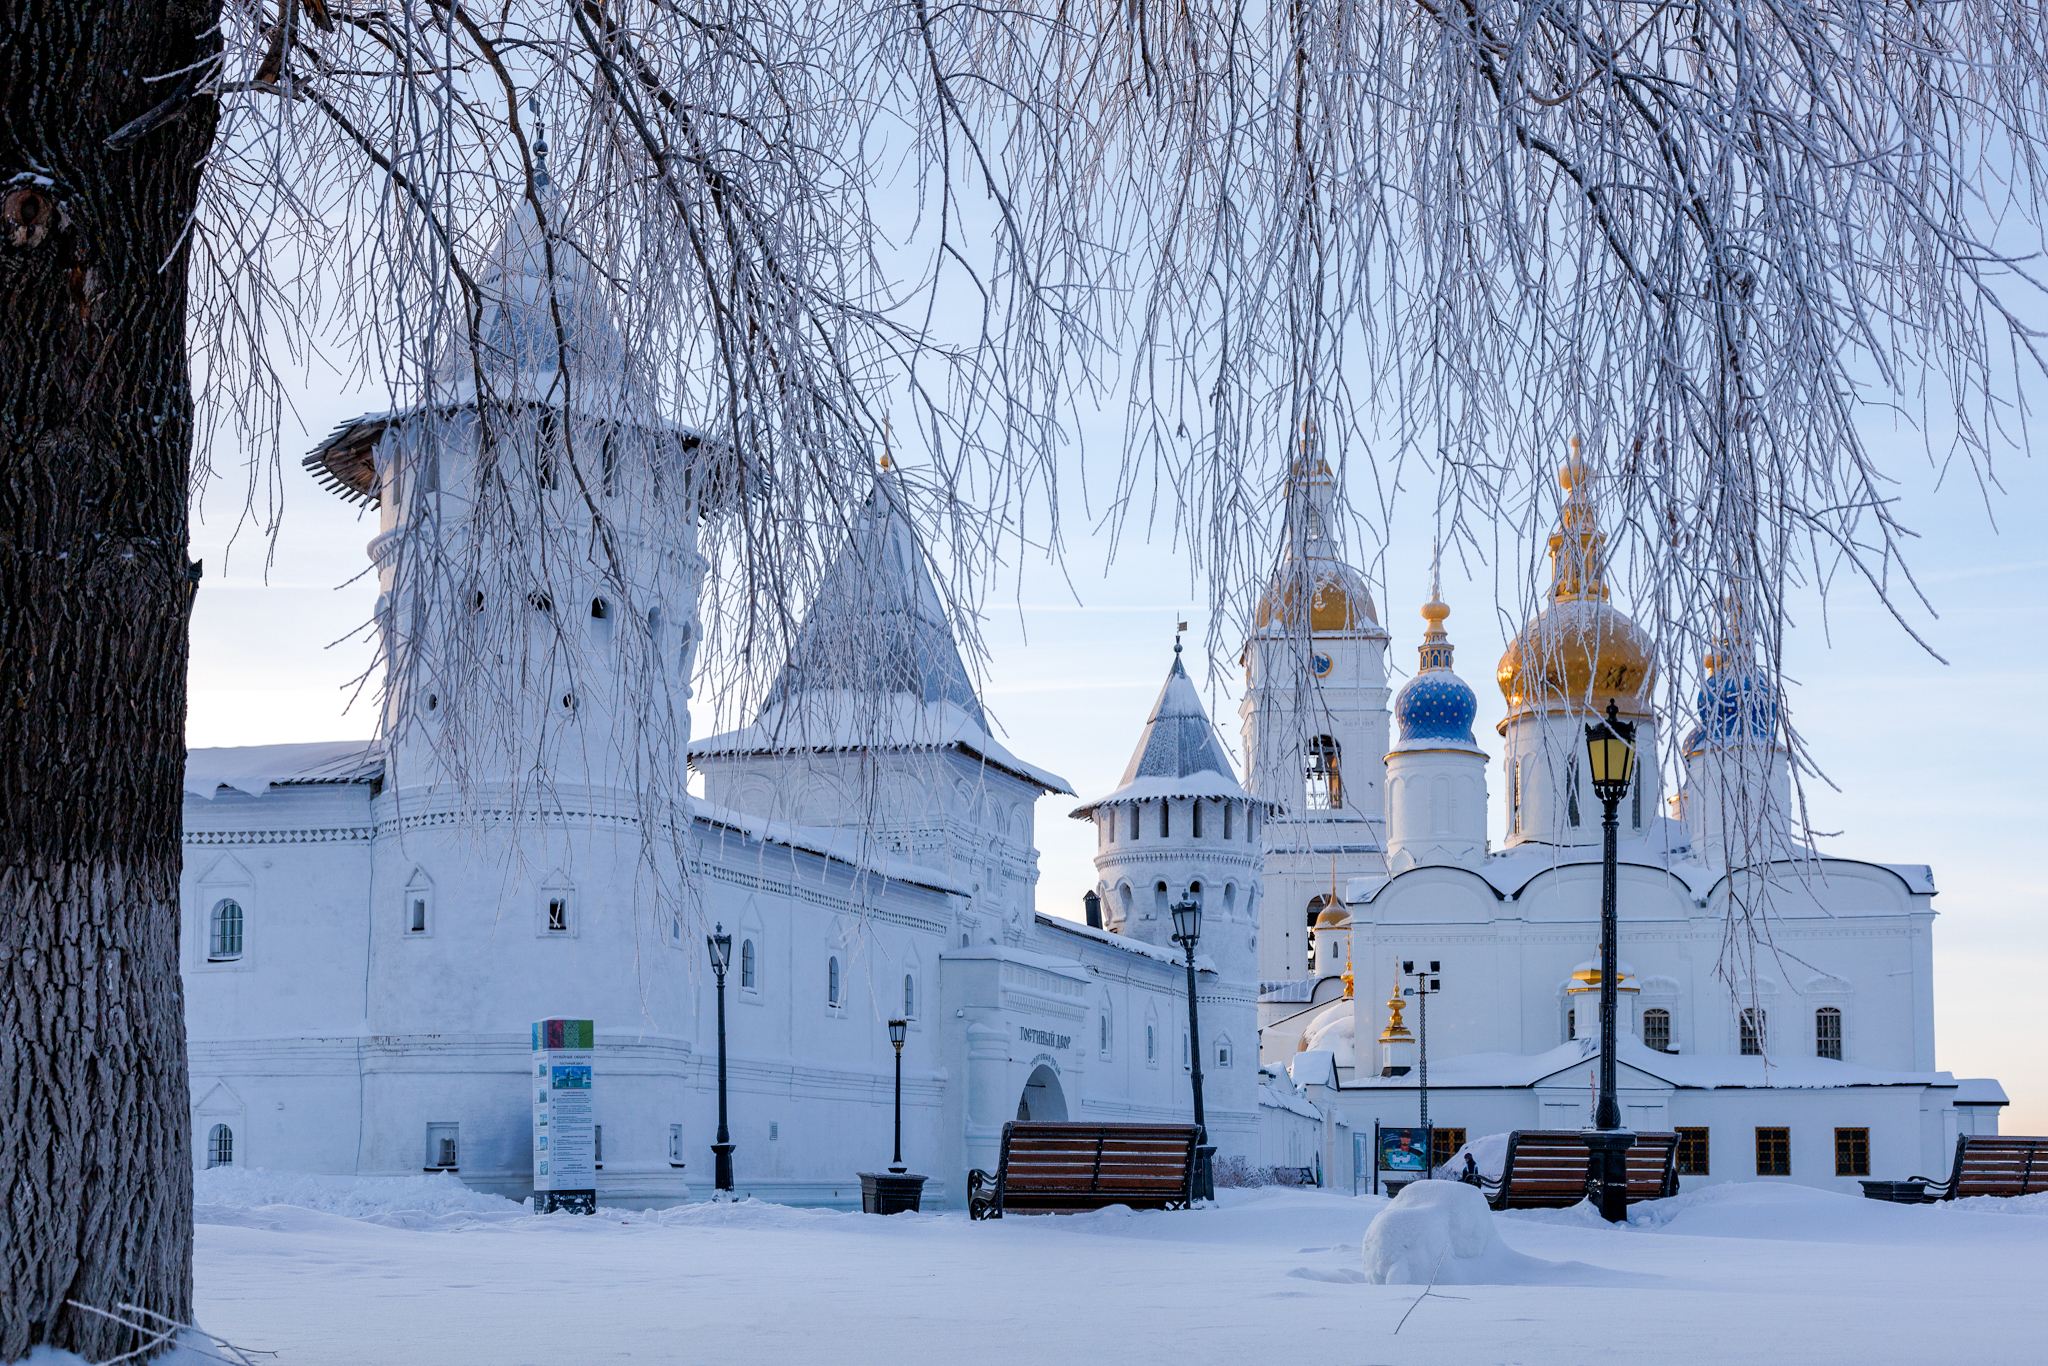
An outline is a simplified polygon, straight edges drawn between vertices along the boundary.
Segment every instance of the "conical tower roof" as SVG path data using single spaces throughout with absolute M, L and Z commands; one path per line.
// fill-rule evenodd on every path
M 1072 812 L 1076 818 L 1087 818 L 1099 806 L 1115 803 L 1190 797 L 1251 800 L 1235 776 L 1233 766 L 1185 668 L 1177 644 L 1173 661 L 1117 790 Z
M 961 748 L 1053 792 L 1072 792 L 1063 778 L 1019 760 L 991 737 L 986 716 L 964 664 L 921 545 L 887 484 L 879 484 L 854 524 L 847 543 L 827 569 L 785 665 L 751 726 L 692 744 L 692 756 L 820 750 Z

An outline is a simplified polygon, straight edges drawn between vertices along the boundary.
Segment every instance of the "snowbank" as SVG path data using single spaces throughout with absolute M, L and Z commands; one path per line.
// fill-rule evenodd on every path
M 385 1177 L 311 1174 L 250 1168 L 213 1168 L 196 1173 L 194 1196 L 200 1222 L 230 1222 L 217 1212 L 284 1205 L 355 1219 L 400 1215 L 444 1216 L 449 1214 L 513 1216 L 528 1212 L 525 1207 L 508 1199 L 471 1189 L 450 1173 Z
M 1577 1268 L 1567 1264 L 1552 1263 L 1512 1251 L 1501 1241 L 1491 1210 L 1479 1189 L 1454 1181 L 1419 1181 L 1410 1184 L 1374 1218 L 1362 1241 L 1362 1258 L 1367 1281 L 1377 1284 L 1432 1284 L 1495 1285 L 1552 1283 Z

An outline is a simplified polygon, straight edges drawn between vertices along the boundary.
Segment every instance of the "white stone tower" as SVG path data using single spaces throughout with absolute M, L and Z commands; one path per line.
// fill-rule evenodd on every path
M 1305 450 L 1287 478 L 1286 552 L 1259 603 L 1243 656 L 1247 686 L 1240 710 L 1248 789 L 1276 810 L 1265 828 L 1266 896 L 1261 926 L 1259 978 L 1269 983 L 1342 973 L 1344 964 L 1315 961 L 1311 931 L 1319 912 L 1337 901 L 1348 879 L 1384 874 L 1384 760 L 1389 740 L 1385 653 L 1389 636 L 1377 619 L 1371 594 L 1362 574 L 1341 560 L 1333 533 L 1336 480 L 1323 459 Z
M 1472 728 L 1478 702 L 1470 687 L 1452 670 L 1453 650 L 1443 623 L 1451 611 L 1433 586 L 1432 600 L 1420 610 L 1429 624 L 1421 647 L 1418 673 L 1399 690 L 1391 708 L 1401 736 L 1387 755 L 1387 847 L 1389 872 L 1396 874 L 1419 865 L 1448 865 L 1479 869 L 1487 851 L 1487 756 L 1474 739 Z
M 982 704 L 968 676 L 922 548 L 898 502 L 891 475 L 883 473 L 811 604 L 786 664 L 750 726 L 700 740 L 690 752 L 711 803 L 772 820 L 848 831 L 855 848 L 867 842 L 967 880 L 975 892 L 955 931 L 975 943 L 1019 940 L 1034 910 L 1039 860 L 1035 843 L 1035 801 L 1046 793 L 1072 794 L 1065 780 L 1019 759 L 992 738 Z
M 1565 492 L 1558 530 L 1549 539 L 1554 574 L 1548 605 L 1526 624 L 1499 661 L 1498 680 L 1509 709 L 1498 728 L 1506 741 L 1503 765 L 1507 846 L 1533 841 L 1568 847 L 1600 842 L 1601 812 L 1585 774 L 1584 727 L 1615 703 L 1620 717 L 1637 725 L 1637 753 L 1656 755 L 1656 718 L 1647 696 L 1653 680 L 1649 644 L 1635 624 L 1608 601 L 1602 534 L 1587 490 L 1589 475 L 1574 439 L 1572 456 L 1559 475 Z M 1622 839 L 1639 835 L 1659 817 L 1657 764 L 1644 762 L 1619 813 Z

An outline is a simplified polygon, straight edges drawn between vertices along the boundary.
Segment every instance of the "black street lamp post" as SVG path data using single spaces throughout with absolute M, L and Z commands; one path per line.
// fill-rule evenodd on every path
M 1188 988 L 1190 1071 L 1194 1118 L 1198 1133 L 1195 1197 L 1203 1199 L 1214 1199 L 1212 1164 L 1214 1147 L 1207 1142 L 1204 1106 L 1198 1020 L 1196 972 L 1194 958 L 1201 927 L 1201 904 L 1189 895 L 1170 907 L 1174 928 L 1173 941 L 1185 949 Z
M 718 1053 L 718 1126 L 713 1150 L 715 1155 L 714 1185 L 721 1198 L 729 1197 L 733 1187 L 732 1153 L 735 1146 L 730 1139 L 727 1104 L 727 1055 L 724 989 L 726 973 L 731 960 L 732 938 L 719 922 L 713 934 L 707 935 L 707 945 L 716 981 Z
M 907 1019 L 895 1019 L 888 1022 L 889 1037 L 895 1052 L 894 1141 L 894 1155 L 890 1171 L 895 1174 L 902 1174 L 908 1171 L 902 1156 L 902 1057 L 907 1031 Z
M 1586 725 L 1590 783 L 1603 808 L 1603 864 L 1600 963 L 1600 1047 L 1599 1093 L 1592 1134 L 1587 1135 L 1599 1172 L 1599 1212 L 1609 1223 L 1625 1221 L 1627 1200 L 1626 1154 L 1635 1135 L 1621 1126 L 1616 1084 L 1616 1021 L 1618 998 L 1617 852 L 1619 803 L 1628 790 L 1635 765 L 1635 724 L 1619 720 L 1617 704 L 1610 700 L 1604 721 Z
M 1435 1165 L 1433 1135 L 1428 1107 L 1427 1064 L 1427 999 L 1441 990 L 1439 978 L 1440 960 L 1429 960 L 1426 970 L 1419 970 L 1415 960 L 1403 960 L 1402 973 L 1416 978 L 1416 985 L 1403 991 L 1403 995 L 1419 998 L 1419 1068 L 1418 1072 L 1420 1105 L 1419 1122 L 1423 1131 L 1424 1179 L 1433 1179 Z

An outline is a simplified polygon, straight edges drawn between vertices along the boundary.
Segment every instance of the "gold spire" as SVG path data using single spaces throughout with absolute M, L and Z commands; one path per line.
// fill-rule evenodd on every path
M 1591 476 L 1580 454 L 1580 439 L 1574 436 L 1571 442 L 1572 454 L 1558 475 L 1566 494 L 1557 529 L 1548 540 L 1553 566 L 1553 587 L 1551 595 L 1554 601 L 1609 600 L 1609 591 L 1604 580 L 1604 539 L 1587 488 Z
M 1410 1040 L 1412 1036 L 1405 1026 L 1402 1018 L 1405 1005 L 1400 993 L 1398 976 L 1387 1003 L 1390 1013 L 1390 1021 L 1380 1037 L 1380 1042 L 1385 1043 Z
M 1442 600 L 1440 585 L 1440 542 L 1433 554 L 1431 599 L 1421 607 L 1421 614 L 1428 624 L 1419 651 L 1419 670 L 1451 669 L 1453 660 L 1453 649 L 1443 624 L 1451 610 Z

